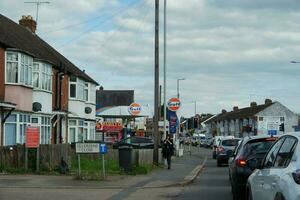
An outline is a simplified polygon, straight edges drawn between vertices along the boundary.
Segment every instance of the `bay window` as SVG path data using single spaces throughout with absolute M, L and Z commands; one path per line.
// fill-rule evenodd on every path
M 4 144 L 5 146 L 9 145 L 24 144 L 25 142 L 26 136 L 25 138 L 25 133 L 27 125 L 30 123 L 30 115 L 21 113 L 17 114 L 18 113 L 14 114 L 11 114 L 6 121 L 4 127 L 4 136 L 5 134 L 4 141 L 5 139 Z
M 43 90 L 52 92 L 52 68 L 49 64 L 41 62 L 34 62 L 33 67 L 33 84 L 34 88 Z
M 32 86 L 32 74 L 33 58 L 23 53 L 11 51 L 7 51 L 6 54 L 6 83 L 20 84 L 28 86 Z
M 74 76 L 70 76 L 69 87 L 70 91 L 69 96 L 71 99 L 78 99 L 76 100 L 86 101 L 86 97 L 85 96 L 87 91 L 86 90 L 86 83 L 82 80 Z
M 88 139 L 88 122 L 86 122 L 83 120 L 70 119 L 69 122 L 69 143 L 78 142 L 83 142 Z

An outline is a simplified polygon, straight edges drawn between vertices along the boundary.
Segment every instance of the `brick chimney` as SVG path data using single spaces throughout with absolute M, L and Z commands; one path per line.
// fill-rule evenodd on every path
M 250 105 L 250 107 L 256 107 L 257 105 L 257 103 L 255 102 L 251 102 Z
M 29 15 L 27 16 L 23 15 L 21 19 L 19 20 L 19 24 L 21 25 L 33 33 L 35 33 L 37 25 L 36 21 L 32 18 L 33 17 Z
M 234 112 L 239 110 L 238 106 L 234 106 L 233 109 Z
M 268 104 L 272 104 L 272 100 L 270 99 L 265 99 L 265 104 L 267 105 Z

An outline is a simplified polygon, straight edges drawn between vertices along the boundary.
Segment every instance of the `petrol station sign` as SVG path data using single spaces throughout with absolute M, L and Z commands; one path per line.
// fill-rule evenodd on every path
M 133 103 L 128 107 L 128 111 L 130 114 L 136 116 L 134 115 L 139 115 L 141 111 L 141 105 L 137 103 Z
M 181 103 L 179 98 L 173 98 L 169 99 L 169 100 L 167 104 L 168 109 L 175 112 L 180 109 Z

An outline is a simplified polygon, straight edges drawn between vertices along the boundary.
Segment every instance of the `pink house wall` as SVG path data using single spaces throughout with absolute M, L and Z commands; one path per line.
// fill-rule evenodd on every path
M 16 110 L 27 111 L 32 111 L 32 106 L 33 90 L 30 88 L 22 86 L 16 85 L 5 85 L 5 101 L 8 102 L 14 103 L 18 106 L 16 106 Z

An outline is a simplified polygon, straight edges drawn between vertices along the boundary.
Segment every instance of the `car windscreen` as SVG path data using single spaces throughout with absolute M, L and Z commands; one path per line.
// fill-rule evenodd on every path
M 262 155 L 266 154 L 269 149 L 273 144 L 276 140 L 276 138 L 263 138 L 265 139 L 251 140 L 246 143 L 243 149 L 243 155 L 246 159 L 247 158 L 257 155 Z
M 237 146 L 238 145 L 238 141 L 240 140 L 236 139 L 226 139 L 228 140 L 223 140 L 222 142 L 222 146 Z

